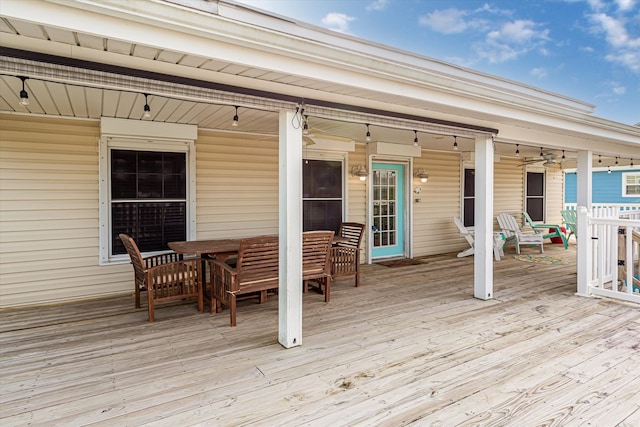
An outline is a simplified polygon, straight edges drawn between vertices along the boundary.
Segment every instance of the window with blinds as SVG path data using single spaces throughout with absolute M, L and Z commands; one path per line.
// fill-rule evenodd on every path
M 168 250 L 167 243 L 171 241 L 186 240 L 187 208 L 187 182 L 186 153 L 143 151 L 120 149 L 111 149 L 110 154 L 110 198 L 109 202 L 111 215 L 112 256 L 127 253 L 118 237 L 119 233 L 125 233 L 134 238 L 141 252 L 152 252 Z

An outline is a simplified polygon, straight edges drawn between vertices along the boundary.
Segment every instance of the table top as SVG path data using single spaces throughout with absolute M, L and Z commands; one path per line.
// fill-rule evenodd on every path
M 196 255 L 238 252 L 242 238 L 236 238 L 234 239 L 197 240 L 191 241 L 181 241 L 169 242 L 168 245 L 174 252 L 182 254 L 192 254 Z M 337 243 L 349 241 L 349 238 L 340 236 L 334 236 L 333 242 Z

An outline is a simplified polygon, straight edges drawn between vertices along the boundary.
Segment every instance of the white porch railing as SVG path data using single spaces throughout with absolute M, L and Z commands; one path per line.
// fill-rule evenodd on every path
M 609 217 L 612 211 L 617 211 L 619 217 L 623 217 L 627 219 L 635 219 L 640 220 L 640 204 L 636 203 L 592 203 L 592 209 L 596 217 Z M 564 210 L 575 210 L 577 205 L 574 203 L 564 203 Z
M 596 209 L 593 214 L 589 213 L 585 207 L 579 207 L 577 217 L 578 238 L 577 243 L 578 294 L 585 296 L 598 295 L 633 302 L 640 303 L 640 268 L 638 264 L 638 259 L 640 252 L 640 220 L 620 218 L 617 209 L 610 209 L 606 217 L 602 209 Z

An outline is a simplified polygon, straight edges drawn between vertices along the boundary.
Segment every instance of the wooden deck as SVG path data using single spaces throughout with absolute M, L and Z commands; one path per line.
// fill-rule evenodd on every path
M 332 286 L 331 303 L 325 304 L 320 294 L 305 293 L 303 346 L 286 350 L 277 343 L 277 297 L 272 297 L 262 306 L 246 300 L 238 305 L 238 327 L 230 328 L 228 312 L 215 315 L 197 313 L 195 303 L 156 309 L 156 323 L 148 324 L 146 308 L 135 310 L 132 296 L 32 309 L 11 310 L 0 312 L 0 426 L 77 426 L 84 425 L 129 426 L 146 425 L 361 426 L 640 426 L 640 308 L 630 303 L 575 296 L 575 246 L 566 251 L 556 245 L 545 245 L 546 254 L 563 258 L 567 265 L 539 265 L 513 259 L 513 247 L 495 267 L 494 300 L 483 301 L 472 298 L 473 257 L 459 259 L 452 254 L 423 258 L 421 264 L 394 268 L 378 265 L 364 266 L 360 288 L 353 287 L 353 278 L 339 279 Z

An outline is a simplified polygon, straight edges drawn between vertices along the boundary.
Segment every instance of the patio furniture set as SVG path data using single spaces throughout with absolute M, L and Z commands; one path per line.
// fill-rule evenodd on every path
M 543 243 L 544 239 L 550 238 L 553 242 L 561 242 L 566 250 L 568 247 L 568 238 L 575 233 L 576 228 L 575 223 L 575 211 L 562 211 L 563 218 L 570 232 L 569 236 L 565 236 L 565 229 L 561 225 L 553 224 L 537 223 L 532 220 L 526 211 L 522 213 L 526 224 L 532 229 L 533 233 L 524 232 L 517 222 L 514 216 L 507 213 L 501 213 L 496 217 L 500 228 L 500 232 L 494 232 L 493 248 L 495 259 L 499 261 L 501 255 L 504 255 L 504 247 L 514 244 L 517 254 L 520 254 L 520 246 L 538 246 L 540 253 L 544 253 Z M 473 230 L 466 228 L 458 217 L 454 217 L 453 220 L 459 231 L 461 236 L 465 238 L 471 247 L 457 254 L 458 258 L 473 255 L 475 251 L 475 240 Z
M 133 238 L 125 234 L 119 234 L 134 267 L 136 308 L 140 308 L 140 294 L 146 291 L 149 317 L 150 322 L 155 321 L 154 310 L 156 304 L 169 301 L 197 298 L 199 311 L 203 312 L 203 304 L 206 299 L 212 314 L 222 311 L 223 306 L 229 308 L 231 326 L 236 326 L 237 297 L 245 295 L 256 294 L 260 303 L 265 303 L 269 291 L 277 292 L 279 284 L 279 239 L 277 235 L 253 237 L 240 239 L 204 240 L 171 242 L 167 245 L 174 252 L 146 257 L 142 256 Z M 355 276 L 355 286 L 359 286 L 360 262 L 358 257 L 365 224 L 344 222 L 336 235 L 333 231 L 314 231 L 304 232 L 302 238 L 302 275 L 304 292 L 310 285 L 316 287 L 324 296 L 326 302 L 330 302 L 330 290 L 332 278 L 351 275 Z M 210 278 L 207 284 L 206 276 L 207 264 Z M 185 259 L 184 255 L 194 255 L 199 257 Z

